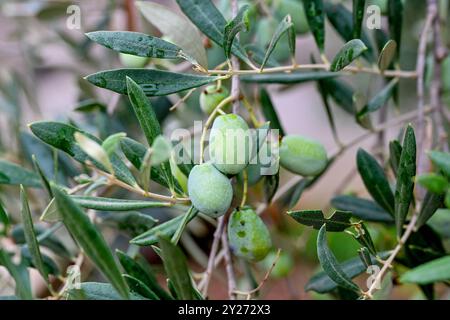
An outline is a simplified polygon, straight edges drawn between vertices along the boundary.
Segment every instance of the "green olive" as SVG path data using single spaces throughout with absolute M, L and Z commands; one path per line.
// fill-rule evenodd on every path
M 233 190 L 230 180 L 220 172 L 210 163 L 205 163 L 194 167 L 189 174 L 188 183 L 188 192 L 190 200 L 196 209 L 209 216 L 215 218 L 225 214 L 231 204 L 233 196 Z
M 246 207 L 234 211 L 230 217 L 228 224 L 228 238 L 230 247 L 234 255 L 241 257 L 249 261 L 260 261 L 268 254 L 272 246 L 270 234 L 265 224 L 252 208 Z
M 145 67 L 148 63 L 150 59 L 148 57 L 144 57 L 132 55 L 130 54 L 120 53 L 119 56 L 120 61 L 122 65 L 128 68 L 141 68 Z
M 200 107 L 205 114 L 211 114 L 213 111 L 219 104 L 224 99 L 229 96 L 229 92 L 227 88 L 222 86 L 218 87 L 215 85 L 208 85 L 202 92 L 199 99 Z
M 280 256 L 277 262 L 273 268 L 270 276 L 274 278 L 283 278 L 288 276 L 293 269 L 294 265 L 294 261 L 289 252 L 281 251 Z M 273 264 L 276 258 L 277 254 L 275 251 L 271 251 L 265 258 L 261 263 L 264 269 L 269 269 Z
M 248 126 L 244 119 L 237 115 L 233 114 L 219 115 L 213 123 L 209 139 L 209 153 L 211 161 L 217 169 L 226 174 L 236 174 L 242 171 L 248 164 L 252 151 L 253 143 L 253 139 Z
M 309 32 L 309 26 L 302 2 L 294 0 L 278 0 L 275 4 L 277 18 L 280 19 L 284 18 L 288 14 L 290 14 L 297 34 L 303 34 Z
M 280 157 L 280 163 L 283 167 L 292 172 L 304 176 L 313 176 L 322 172 L 325 168 L 328 162 L 326 150 L 322 144 L 315 140 L 298 135 L 287 135 L 282 139 L 279 151 Z

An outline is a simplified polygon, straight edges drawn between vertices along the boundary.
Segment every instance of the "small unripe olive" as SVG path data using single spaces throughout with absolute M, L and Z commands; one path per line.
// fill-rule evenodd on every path
M 221 115 L 216 118 L 212 126 L 209 141 L 209 153 L 211 161 L 217 169 L 226 174 L 236 174 L 242 171 L 247 165 L 250 159 L 254 142 L 248 126 L 244 119 L 237 115 L 233 114 L 229 114 L 225 115 Z
M 274 278 L 283 278 L 288 276 L 293 269 L 294 265 L 294 261 L 289 253 L 284 251 L 281 251 L 279 258 L 277 262 L 273 268 L 270 276 Z M 277 253 L 275 251 L 271 251 L 261 263 L 265 269 L 269 269 L 272 265 L 276 258 Z
M 228 236 L 230 248 L 235 255 L 250 261 L 261 261 L 268 253 L 272 246 L 271 239 L 269 231 L 264 223 L 254 210 L 248 207 L 233 211 L 228 223 Z
M 200 95 L 199 101 L 201 110 L 207 114 L 211 114 L 213 111 L 219 104 L 224 99 L 229 96 L 229 92 L 227 88 L 222 86 L 218 87 L 215 85 L 209 85 L 204 89 Z
M 276 14 L 279 19 L 283 18 L 288 14 L 290 14 L 297 34 L 303 34 L 309 31 L 309 26 L 302 2 L 294 0 L 276 0 Z
M 190 172 L 188 180 L 188 191 L 189 197 L 194 207 L 201 212 L 211 217 L 216 218 L 226 213 L 231 204 L 233 196 L 233 190 L 230 180 L 220 172 L 210 163 L 206 163 L 195 166 Z
M 141 68 L 145 67 L 148 63 L 150 59 L 148 57 L 144 57 L 132 55 L 131 54 L 119 53 L 119 59 L 123 66 L 127 67 L 128 68 Z
M 313 176 L 318 174 L 324 170 L 328 162 L 326 150 L 322 144 L 315 140 L 298 135 L 287 135 L 282 139 L 279 151 L 280 157 L 280 163 L 283 167 L 292 172 L 304 176 Z

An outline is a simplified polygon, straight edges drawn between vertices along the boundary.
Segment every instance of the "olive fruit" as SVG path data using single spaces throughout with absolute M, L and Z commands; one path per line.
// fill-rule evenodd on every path
M 230 180 L 220 172 L 210 163 L 203 163 L 205 164 L 196 165 L 191 171 L 188 178 L 188 194 L 193 206 L 201 212 L 211 217 L 216 218 L 226 213 L 231 204 L 233 196 L 233 190 Z
M 326 150 L 322 144 L 315 140 L 298 135 L 288 135 L 283 138 L 279 149 L 280 161 L 281 166 L 294 173 L 304 176 L 313 176 L 318 174 L 324 170 L 328 162 Z
M 149 58 L 148 57 L 144 57 L 132 55 L 130 54 L 120 53 L 119 55 L 119 59 L 123 66 L 127 67 L 128 68 L 140 68 L 144 67 L 148 64 L 149 60 Z
M 248 126 L 244 119 L 237 115 L 233 114 L 219 115 L 213 122 L 209 139 L 209 153 L 211 161 L 217 169 L 226 174 L 236 174 L 242 171 L 248 164 L 252 150 L 253 144 L 253 139 Z
M 276 14 L 277 18 L 280 19 L 284 18 L 288 14 L 290 14 L 294 25 L 295 31 L 298 34 L 303 34 L 309 32 L 309 26 L 302 2 L 294 0 L 277 0 L 275 4 Z
M 271 272 L 270 276 L 274 278 L 282 278 L 287 277 L 294 267 L 294 263 L 293 259 L 289 253 L 284 251 L 281 251 L 280 255 L 276 263 Z M 276 251 L 271 251 L 265 258 L 261 263 L 264 269 L 269 269 L 275 261 L 277 255 Z
M 222 86 L 218 87 L 215 85 L 210 85 L 205 88 L 200 95 L 199 101 L 201 110 L 207 114 L 211 114 L 213 111 L 219 104 L 224 99 L 230 95 L 228 89 Z
M 234 255 L 238 256 L 250 261 L 260 261 L 268 254 L 272 246 L 270 234 L 265 224 L 252 208 L 248 207 L 245 207 L 235 211 L 231 215 L 228 224 L 228 238 L 230 247 Z

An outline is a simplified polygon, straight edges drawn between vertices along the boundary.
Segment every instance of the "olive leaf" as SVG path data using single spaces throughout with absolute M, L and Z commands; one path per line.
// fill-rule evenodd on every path
M 317 45 L 321 54 L 324 50 L 325 32 L 325 13 L 323 4 L 323 0 L 303 0 L 303 4 L 308 22 L 310 28 L 312 32 Z
M 46 268 L 45 268 L 38 241 L 37 241 L 30 210 L 27 197 L 26 192 L 21 184 L 20 190 L 21 210 L 21 216 L 22 222 L 24 226 L 24 232 L 25 238 L 29 251 L 32 263 L 36 268 L 45 280 L 48 282 L 48 274 Z
M 158 221 L 148 214 L 144 214 L 137 211 L 127 211 L 125 212 L 106 212 L 99 215 L 103 224 L 107 225 L 111 225 L 115 227 L 129 236 L 134 237 L 152 228 L 156 225 Z
M 128 275 L 129 275 L 139 280 L 143 283 L 153 292 L 161 299 L 168 300 L 172 300 L 171 296 L 159 285 L 155 276 L 149 268 L 145 268 L 140 264 L 132 258 L 120 250 L 116 250 L 117 255 L 120 263 Z
M 78 132 L 99 144 L 101 144 L 100 140 L 86 132 L 80 130 L 70 125 L 58 122 L 50 122 L 42 121 L 30 124 L 30 128 L 34 135 L 46 143 L 56 148 L 65 152 L 70 156 L 79 162 L 84 163 L 88 160 L 92 162 L 95 166 L 104 171 L 108 171 L 105 166 L 89 156 L 80 146 L 75 140 L 74 136 L 76 132 Z M 109 160 L 110 160 L 116 177 L 120 180 L 130 185 L 135 185 L 136 181 L 130 171 L 123 162 L 117 155 L 112 154 Z
M 321 90 L 326 96 L 330 96 L 336 104 L 340 107 L 346 112 L 352 115 L 355 113 L 355 109 L 353 101 L 354 91 L 352 87 L 343 81 L 339 79 L 327 78 L 329 79 L 322 79 L 318 82 L 320 85 Z
M 378 163 L 372 156 L 362 149 L 359 149 L 357 153 L 357 168 L 366 188 L 375 201 L 390 214 L 393 216 L 395 211 L 394 196 L 382 167 Z
M 24 300 L 29 300 L 33 299 L 29 274 L 27 269 L 27 265 L 23 263 L 17 265 L 13 262 L 11 257 L 9 253 L 4 250 L 5 249 L 0 248 L 0 265 L 5 267 L 15 282 L 15 294 L 19 297 Z
M 164 6 L 157 3 L 151 2 L 137 1 L 136 5 L 144 17 L 148 21 L 162 32 L 170 41 L 179 46 L 188 57 L 193 57 L 202 67 L 207 69 L 208 65 L 207 57 L 202 38 L 195 26 L 189 21 L 175 12 L 170 8 Z
M 113 198 L 100 197 L 88 196 L 82 196 L 74 195 L 70 198 L 80 206 L 87 209 L 91 209 L 101 211 L 126 211 L 137 210 L 146 208 L 167 207 L 171 205 L 170 203 L 164 202 L 143 201 L 137 200 L 115 199 Z
M 160 236 L 158 239 L 161 251 L 161 257 L 163 261 L 164 267 L 168 277 L 171 281 L 179 299 L 187 300 L 191 300 L 195 298 L 193 291 L 192 282 L 191 278 L 189 274 L 186 258 L 182 252 L 180 248 L 174 245 L 168 240 Z
M 324 224 L 326 227 L 326 231 L 331 232 L 340 232 L 353 225 L 352 224 L 349 219 L 353 216 L 350 212 L 342 211 L 335 211 L 329 218 L 325 218 L 323 212 L 320 210 L 301 210 L 299 211 L 290 211 L 286 213 L 300 223 L 307 226 L 312 226 L 313 228 L 319 230 Z
M 116 150 L 119 145 L 121 140 L 126 137 L 126 133 L 121 132 L 119 133 L 113 134 L 107 137 L 103 142 L 101 146 L 104 149 L 108 156 L 111 156 Z
M 177 244 L 181 237 L 187 225 L 192 219 L 196 217 L 199 212 L 194 206 L 191 206 L 187 212 L 187 213 L 183 215 L 183 219 L 179 224 L 176 230 L 171 239 L 171 242 L 175 245 Z
M 76 142 L 87 155 L 101 164 L 106 168 L 108 173 L 114 174 L 114 169 L 109 159 L 109 157 L 105 150 L 104 150 L 100 144 L 86 136 L 85 136 L 79 132 L 75 132 L 74 137 Z
M 338 210 L 351 212 L 353 216 L 365 221 L 374 222 L 393 223 L 394 221 L 392 215 L 387 212 L 380 206 L 373 201 L 348 195 L 341 195 L 334 197 L 331 201 L 331 205 Z
M 127 286 L 121 274 L 109 248 L 106 242 L 101 234 L 92 223 L 89 218 L 75 202 L 67 195 L 57 187 L 53 187 L 53 191 L 58 209 L 61 214 L 64 223 L 66 227 L 86 254 L 110 281 L 119 294 L 124 298 L 128 298 L 129 294 Z
M 410 283 L 427 284 L 437 282 L 447 281 L 450 280 L 450 256 L 446 256 L 438 259 L 436 259 L 421 265 L 405 273 L 399 278 L 402 283 Z
M 129 287 L 131 292 L 142 296 L 150 300 L 159 300 L 158 296 L 144 283 L 140 280 L 128 274 L 124 274 L 123 276 Z
M 269 59 L 277 44 L 284 34 L 288 34 L 288 39 L 289 47 L 292 59 L 295 59 L 296 42 L 294 24 L 292 23 L 292 19 L 290 15 L 287 15 L 278 25 L 274 33 L 267 49 L 263 60 L 260 67 L 260 71 L 263 71 L 264 68 Z
M 8 214 L 6 208 L 3 204 L 1 200 L 0 198 L 0 222 L 1 226 L 0 231 L 0 235 L 5 235 L 9 227 L 10 223 L 9 215 Z
M 122 297 L 120 296 L 112 285 L 108 283 L 89 282 L 85 282 L 80 284 L 80 289 L 72 288 L 67 291 L 67 298 L 70 300 L 121 300 Z M 131 292 L 130 297 L 131 300 L 145 300 L 145 298 L 140 295 Z
M 397 235 L 401 236 L 403 229 L 403 225 L 414 197 L 413 193 L 414 189 L 414 177 L 416 173 L 416 142 L 413 128 L 409 125 L 406 130 L 397 175 L 397 181 L 395 195 L 395 218 L 397 230 Z
M 426 189 L 427 190 L 433 193 L 439 194 L 443 194 L 447 191 L 448 187 L 448 182 L 446 178 L 438 174 L 434 173 L 425 173 L 421 175 L 416 177 L 416 182 Z
M 450 177 L 450 154 L 448 153 L 443 152 L 439 151 L 429 151 L 428 155 L 430 159 L 433 163 L 435 165 L 448 177 Z
M 154 227 L 147 231 L 134 238 L 129 243 L 134 244 L 141 246 L 146 246 L 156 244 L 158 241 L 158 236 L 161 235 L 170 238 L 175 234 L 182 224 L 186 223 L 186 216 L 187 214 L 190 218 L 188 222 L 193 219 L 197 215 L 188 212 L 183 215 L 178 216 L 174 218 L 155 227 Z
M 392 38 L 396 43 L 399 51 L 400 50 L 401 38 L 403 19 L 403 4 L 401 0 L 393 0 L 388 2 L 388 18 L 389 32 Z M 397 55 L 398 58 L 398 52 Z
M 227 22 L 223 16 L 211 0 L 204 0 L 200 1 L 196 0 L 177 0 L 177 4 L 183 12 L 198 28 L 202 32 L 213 41 L 220 46 L 222 46 L 224 42 L 224 32 Z M 252 64 L 251 63 L 244 50 L 241 46 L 238 41 L 234 41 L 231 48 L 231 52 L 248 64 Z
M 19 185 L 21 184 L 28 187 L 38 188 L 42 187 L 40 179 L 38 175 L 33 172 L 23 168 L 23 167 L 8 161 L 0 160 L 0 184 Z
M 114 70 L 101 71 L 90 75 L 84 78 L 98 87 L 103 88 L 122 94 L 128 94 L 126 79 L 128 77 L 134 80 L 142 89 L 147 96 L 162 96 L 202 86 L 218 80 L 217 76 L 207 76 L 178 73 L 160 70 L 142 69 L 116 69 Z
M 319 231 L 317 239 L 317 251 L 320 264 L 327 275 L 333 281 L 338 285 L 346 289 L 359 293 L 362 291 L 359 288 L 351 279 L 341 268 L 336 258 L 328 247 L 326 237 L 326 224 L 323 224 Z
M 388 69 L 395 57 L 396 56 L 397 44 L 394 40 L 390 40 L 385 43 L 379 55 L 378 62 L 378 68 L 383 72 L 387 69 Z
M 115 51 L 137 56 L 164 59 L 176 59 L 181 58 L 190 61 L 195 61 L 195 59 L 186 55 L 181 48 L 169 42 L 162 40 L 162 39 L 138 32 L 120 31 L 97 31 L 95 32 L 86 33 L 86 35 L 89 39 Z
M 52 199 L 53 197 L 52 191 L 50 185 L 50 184 L 46 176 L 38 162 L 35 155 L 33 153 L 32 158 L 32 160 L 35 171 L 37 172 L 41 180 L 42 185 L 44 186 L 47 192 Z
M 364 17 L 364 13 L 366 0 L 353 0 L 353 10 L 352 8 L 353 14 L 353 38 L 360 38 L 361 34 L 362 25 Z
M 395 175 L 397 175 L 398 168 L 400 160 L 402 150 L 402 146 L 398 140 L 394 140 L 389 143 L 389 162 L 392 169 Z
M 330 71 L 336 72 L 341 70 L 351 63 L 363 53 L 367 50 L 366 45 L 359 39 L 353 39 L 346 43 L 340 50 L 336 55 L 333 60 L 330 67 Z
M 259 97 L 260 97 L 261 106 L 265 119 L 270 122 L 270 128 L 277 130 L 279 130 L 279 134 L 284 137 L 285 133 L 285 132 L 282 126 L 277 113 L 267 90 L 263 88 L 261 88 L 259 92 L 260 93 Z
M 249 21 L 248 15 L 249 5 L 246 4 L 240 8 L 238 12 L 234 18 L 229 22 L 225 25 L 223 33 L 224 33 L 222 46 L 225 52 L 225 56 L 229 59 L 231 55 L 231 51 L 233 42 L 237 34 L 242 31 L 248 32 L 250 26 Z
M 244 82 L 257 83 L 264 83 L 268 84 L 272 83 L 289 84 L 296 84 L 306 82 L 332 78 L 339 76 L 339 74 L 332 72 L 320 71 L 322 72 L 302 72 L 280 73 L 272 73 L 248 75 L 241 76 L 241 80 Z
M 395 88 L 398 83 L 399 78 L 394 78 L 365 105 L 357 114 L 357 118 L 361 118 L 365 116 L 366 114 L 377 111 L 378 110 L 388 102 L 393 93 Z
M 416 224 L 416 227 L 419 228 L 425 224 L 437 211 L 437 210 L 443 206 L 445 196 L 442 194 L 436 194 L 431 192 L 427 192 L 423 200 L 422 204 Z

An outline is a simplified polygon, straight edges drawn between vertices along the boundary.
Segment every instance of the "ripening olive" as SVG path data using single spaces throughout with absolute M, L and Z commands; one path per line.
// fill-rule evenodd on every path
M 205 114 L 211 114 L 213 111 L 219 104 L 222 100 L 229 96 L 229 92 L 227 88 L 222 86 L 218 87 L 215 85 L 208 85 L 202 92 L 199 99 L 200 107 Z
M 237 115 L 233 114 L 228 114 L 226 115 L 221 115 L 216 118 L 212 126 L 209 141 L 209 153 L 211 161 L 217 169 L 226 174 L 236 174 L 242 171 L 248 164 L 252 151 L 253 143 L 253 139 L 248 126 L 244 119 Z
M 276 0 L 275 3 L 276 15 L 278 19 L 282 19 L 288 14 L 290 14 L 297 34 L 303 34 L 309 31 L 309 26 L 302 2 L 294 0 Z
M 328 162 L 326 150 L 322 144 L 315 140 L 297 135 L 287 135 L 282 139 L 279 151 L 280 157 L 280 164 L 288 170 L 294 173 L 305 176 L 313 176 L 318 174 L 324 170 Z
M 262 220 L 251 207 L 245 207 L 238 210 L 235 210 L 230 217 L 228 224 L 228 236 L 230 248 L 235 255 L 250 261 L 260 261 L 267 255 L 270 250 L 272 245 L 269 231 Z
M 119 56 L 120 61 L 122 65 L 128 68 L 141 68 L 145 67 L 148 63 L 150 59 L 148 57 L 144 57 L 132 55 L 130 54 L 120 53 Z
M 270 276 L 274 278 L 282 278 L 287 277 L 292 270 L 294 266 L 294 262 L 291 256 L 288 252 L 281 251 L 279 258 L 276 263 L 271 272 Z M 271 251 L 265 258 L 261 263 L 264 269 L 269 269 L 272 265 L 276 258 L 277 254 L 275 251 Z
M 228 178 L 221 173 L 210 163 L 205 163 L 195 166 L 190 173 L 188 179 L 188 193 L 191 201 L 195 208 L 205 214 L 214 218 L 221 216 L 228 210 L 231 204 L 233 196 L 233 191 L 231 183 Z

